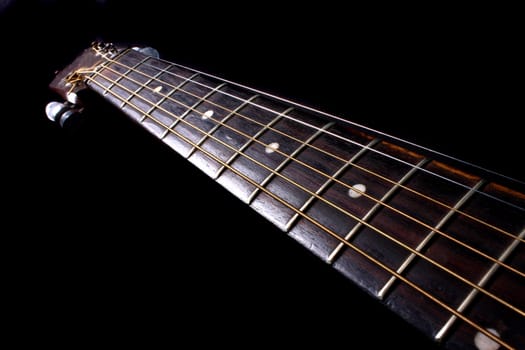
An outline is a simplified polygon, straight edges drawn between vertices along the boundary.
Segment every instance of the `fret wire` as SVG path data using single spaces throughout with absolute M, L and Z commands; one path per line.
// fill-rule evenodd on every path
M 434 338 L 438 341 L 441 341 L 453 325 L 457 320 L 456 315 L 452 315 L 443 326 L 436 334 Z M 471 304 L 474 299 L 479 293 L 477 289 L 472 289 L 459 306 L 456 310 L 461 313 Z M 500 265 L 494 263 L 489 270 L 485 273 L 478 283 L 478 286 L 482 288 L 486 285 L 496 272 Z M 512 241 L 510 244 L 500 256 L 497 260 L 503 261 L 507 259 L 510 254 L 514 251 L 517 246 L 519 242 L 517 241 Z M 522 238 L 525 237 L 525 228 L 518 236 Z
M 399 274 L 394 270 L 356 246 L 344 240 L 345 244 L 362 256 L 390 274 L 394 275 L 409 286 L 417 291 L 430 300 L 446 310 L 452 313 L 465 322 L 494 341 L 510 350 L 516 350 L 500 338 L 486 330 L 481 326 L 431 294 L 420 287 L 415 283 Z M 341 241 L 342 239 L 337 233 L 326 227 L 312 218 L 302 213 L 295 207 L 276 195 L 264 188 L 260 188 L 263 192 L 291 210 L 300 214 L 303 218 L 319 228 L 337 240 Z M 227 164 L 218 157 L 207 151 L 202 146 L 196 146 L 199 150 L 215 161 L 225 166 L 231 171 L 255 187 L 259 187 L 259 184 L 240 171 Z M 189 144 L 195 145 L 192 141 L 175 130 L 171 129 L 169 131 Z M 165 128 L 170 127 L 152 115 L 148 118 Z M 90 76 L 86 77 L 104 90 L 103 85 L 95 80 Z M 140 112 L 144 112 L 139 107 L 129 102 L 128 105 Z M 111 92 L 117 99 L 124 99 L 116 94 Z
M 221 123 L 217 123 L 207 132 L 206 132 L 196 144 L 200 146 L 203 142 L 221 126 L 228 120 L 233 116 L 235 115 L 235 112 L 246 106 L 247 102 L 248 101 L 252 100 L 258 97 L 260 95 L 253 95 L 253 96 L 249 98 L 246 102 L 244 102 L 233 110 L 233 111 L 226 115 L 220 122 Z M 188 158 L 193 154 L 196 149 L 195 147 L 192 147 L 187 157 Z M 212 118 L 211 118 L 208 118 L 214 121 L 216 120 Z
M 445 157 L 474 167 L 507 179 L 517 183 L 525 184 L 525 182 L 505 175 L 500 174 L 494 171 L 486 169 L 482 167 L 456 158 L 448 155 L 400 138 L 374 129 L 343 118 L 306 105 L 303 105 L 294 101 L 260 90 L 229 80 L 220 77 L 209 73 L 203 72 L 181 64 L 175 63 L 176 66 L 183 69 L 199 72 L 205 76 L 216 79 L 224 80 L 232 85 L 258 93 L 263 94 L 266 96 L 285 103 L 291 104 L 311 112 L 317 113 L 326 117 L 338 120 L 343 123 L 367 130 L 374 133 L 389 137 L 408 145 L 440 155 Z M 160 58 L 159 61 L 169 62 Z M 525 207 L 520 209 L 525 210 Z
M 490 228 L 515 240 L 519 240 L 525 243 L 525 239 L 516 237 L 517 236 L 481 219 L 462 211 L 457 210 L 457 213 Z M 453 208 L 452 207 L 436 199 L 419 192 L 407 186 L 402 185 L 402 188 L 449 210 Z M 395 181 L 364 167 L 354 163 L 353 166 L 361 170 L 390 183 L 396 185 Z M 338 160 L 346 162 L 346 159 L 339 157 L 313 145 L 308 146 Z M 300 140 L 277 129 L 269 128 L 272 130 L 295 141 L 300 142 Z M 231 111 L 231 110 L 219 104 L 209 101 L 207 102 L 226 111 Z M 238 116 L 247 120 L 257 123 L 260 123 L 252 119 L 241 114 L 237 113 Z M 199 97 L 192 93 L 183 89 L 180 90 L 192 96 Z M 224 94 L 239 99 L 239 97 L 227 93 L 221 92 Z M 205 87 L 210 88 L 208 85 L 202 83 L 194 82 Z M 172 72 L 168 72 L 175 76 L 180 76 Z M 421 169 L 424 171 L 429 172 L 427 169 Z M 208 74 L 200 72 L 201 74 L 208 75 Z M 488 195 L 483 192 L 479 192 L 482 194 Z M 272 112 L 277 113 L 276 111 L 270 110 Z M 120 62 L 114 62 L 122 65 Z M 262 108 L 262 106 L 254 105 L 257 106 Z M 181 65 L 175 64 L 177 66 Z M 156 67 L 150 66 L 154 68 Z M 195 70 L 189 69 L 195 71 Z
M 279 100 L 284 100 L 273 95 L 269 94 L 223 79 L 214 76 L 200 71 L 177 64 L 174 65 L 193 71 L 199 72 L 204 75 L 225 81 L 231 84 L 242 87 L 249 90 L 254 91 Z M 427 169 L 423 169 L 421 170 L 431 175 L 442 179 L 464 188 L 469 189 L 469 186 L 461 183 L 442 175 L 433 172 Z M 515 204 L 506 201 L 484 192 L 478 192 L 482 195 L 515 208 L 525 212 L 525 208 Z M 343 141 L 362 147 L 364 145 L 340 135 L 333 133 L 329 131 L 325 131 L 325 133 Z M 375 149 L 374 152 L 398 162 L 410 166 L 413 164 L 401 159 Z M 346 122 L 371 131 L 372 129 L 348 121 L 316 110 L 314 110 L 316 112 L 332 118 Z M 292 117 L 288 116 L 289 119 L 305 126 L 315 129 L 318 129 L 312 125 Z M 279 113 L 278 112 L 270 108 L 252 103 L 254 106 L 275 114 Z M 292 101 L 286 101 L 289 103 L 309 110 L 313 110 L 311 108 L 296 103 Z M 425 148 L 403 140 L 393 137 L 395 139 L 402 142 L 410 144 L 416 147 L 425 149 Z M 233 98 L 240 99 L 239 97 L 225 92 L 224 94 Z M 195 83 L 207 88 L 212 88 L 203 83 L 197 82 Z M 451 158 L 453 157 L 442 154 L 441 155 Z M 440 153 L 427 149 L 429 151 L 440 154 Z M 385 135 L 385 133 L 379 133 Z M 170 73 L 175 75 L 175 73 Z M 373 131 L 377 133 L 374 129 Z M 516 181 L 518 180 L 510 179 Z
M 227 84 L 228 83 L 222 83 L 212 90 L 208 92 L 205 96 L 199 98 L 192 106 L 188 106 L 184 104 L 180 104 L 187 108 L 187 110 L 179 116 L 177 118 L 170 126 L 168 130 L 167 128 L 163 133 L 160 138 L 161 140 L 165 138 L 169 133 L 169 129 L 174 128 L 180 121 L 190 113 L 193 111 L 200 113 L 196 109 L 199 105 L 206 101 L 207 101 L 208 96 L 209 97 Z M 190 157 L 191 151 L 190 154 L 186 155 L 186 158 Z M 166 111 L 166 113 L 170 113 L 168 112 Z
M 381 202 L 383 206 L 417 223 L 430 230 L 434 230 L 440 235 L 493 262 L 498 263 L 498 260 L 491 256 L 445 233 L 440 230 L 436 230 L 430 225 L 405 213 L 402 211 L 386 203 Z M 349 189 L 351 189 L 373 201 L 378 202 L 378 199 L 333 177 L 333 181 L 334 181 Z M 295 158 L 294 161 L 325 177 L 330 177 L 329 175 Z M 249 138 L 253 137 L 236 129 L 226 124 L 221 123 L 221 125 L 228 128 L 242 136 Z M 506 264 L 499 262 L 502 265 L 507 269 L 515 273 L 525 277 L 525 272 L 522 272 Z M 171 99 L 173 101 L 189 109 L 186 112 L 193 110 L 198 113 L 202 114 L 202 113 L 187 105 L 179 101 Z M 289 155 L 279 150 L 275 151 L 285 157 Z M 267 145 L 257 140 L 253 140 L 266 147 Z M 173 124 L 173 126 L 177 124 L 181 118 L 178 118 Z M 416 166 L 411 166 L 415 169 L 419 169 L 423 170 L 423 168 Z M 455 209 L 447 205 L 447 208 L 453 210 Z M 211 118 L 209 118 L 219 123 L 221 122 Z M 510 235 L 515 239 L 515 235 Z M 251 195 L 248 204 L 252 198 Z M 397 182 L 394 186 L 398 186 Z M 140 94 L 139 96 L 144 99 Z M 145 101 L 150 103 L 150 101 Z M 167 130 L 165 132 L 166 135 Z
M 330 122 L 324 126 L 319 130 L 312 135 L 305 141 L 301 142 L 300 146 L 296 149 L 289 155 L 283 152 L 282 153 L 286 157 L 261 183 L 262 187 L 266 186 L 272 178 L 284 168 L 290 161 L 294 160 L 297 155 L 309 144 L 314 140 L 322 134 L 322 130 L 326 129 L 332 126 L 334 123 Z M 258 193 L 258 188 L 256 188 L 250 195 L 247 200 L 247 203 L 250 204 L 255 198 Z
M 478 288 L 483 293 L 490 297 L 501 304 L 518 313 L 525 317 L 525 312 L 510 304 L 504 300 L 498 297 L 486 290 L 480 288 L 474 283 L 463 277 L 448 268 L 429 258 L 402 242 L 386 233 L 382 230 L 360 219 L 360 218 L 329 201 L 317 195 L 298 183 L 275 171 L 269 167 L 246 154 L 241 155 L 250 160 L 256 164 L 282 178 L 286 181 L 298 188 L 322 201 L 332 207 L 351 218 L 359 222 L 373 230 L 382 236 L 395 243 L 401 247 L 417 255 L 431 264 L 453 276 L 464 283 L 474 288 Z M 210 134 L 211 138 L 229 148 L 235 152 L 238 152 L 238 150 Z M 202 130 L 182 119 L 181 121 L 197 131 L 204 133 Z M 293 208 L 298 213 L 300 211 L 285 201 L 281 200 Z M 148 103 L 152 103 L 140 95 L 136 95 Z M 126 87 L 120 85 L 120 88 L 128 90 L 131 93 Z M 91 78 L 87 77 L 96 83 L 102 85 Z M 162 123 L 154 118 L 153 118 L 156 123 Z M 164 110 L 166 113 L 170 114 L 170 111 Z M 101 76 L 109 81 L 108 77 Z M 168 128 L 167 128 L 167 130 L 173 130 Z M 269 190 L 267 193 L 271 193 Z
M 375 202 L 379 202 L 385 207 L 430 230 L 434 231 L 438 234 L 491 261 L 495 263 L 498 263 L 507 269 L 525 278 L 525 272 L 520 271 L 511 266 L 504 263 L 500 262 L 495 258 L 465 243 L 460 240 L 449 235 L 441 230 L 437 230 L 432 226 L 396 208 L 386 203 L 382 202 L 376 198 L 335 178 L 332 178 L 333 181 L 366 197 Z M 329 178 L 331 176 L 295 158 L 293 158 L 294 161 L 325 177 Z M 253 137 L 234 128 L 215 119 L 209 118 L 225 127 L 247 138 Z M 171 99 L 174 102 L 188 108 L 188 113 L 191 109 L 202 115 L 202 113 L 187 105 L 177 100 Z M 355 216 L 329 202 L 326 203 L 347 215 L 353 217 Z M 286 157 L 290 156 L 278 149 L 274 151 Z M 413 170 L 424 170 L 424 168 L 419 167 L 416 165 L 412 165 Z M 267 145 L 258 140 L 252 140 L 266 147 Z M 522 240 L 511 234 L 509 235 L 514 239 Z M 451 210 L 458 211 L 452 207 L 446 206 Z M 372 150 L 374 148 L 368 148 L 366 145 L 362 147 Z M 180 118 L 174 122 L 174 125 L 178 123 Z M 395 183 L 395 187 L 399 184 Z M 249 199 L 253 199 L 251 195 Z M 138 95 L 143 99 L 143 96 Z M 151 102 L 146 100 L 146 102 L 151 103 Z M 168 129 L 164 132 L 167 133 Z M 390 236 L 389 239 L 393 240 Z
M 341 173 L 347 169 L 351 164 L 356 161 L 372 147 L 381 141 L 379 138 L 375 138 L 366 145 L 368 146 L 361 149 L 353 156 L 340 167 L 332 176 L 328 178 L 322 186 L 315 192 L 317 195 L 321 195 L 330 184 L 334 182 L 335 179 L 339 177 Z M 310 196 L 310 197 L 303 205 L 299 210 L 303 212 L 308 208 L 315 198 L 314 196 Z M 294 215 L 288 222 L 285 226 L 286 230 L 289 230 L 291 227 L 299 217 L 298 213 Z
M 160 70 L 154 75 L 149 78 L 144 84 L 140 84 L 136 91 L 133 93 L 137 94 L 149 84 L 153 81 L 158 79 L 157 78 L 163 73 L 164 73 L 169 66 L 166 66 L 164 69 Z M 133 94 L 131 94 L 126 100 L 124 103 L 123 101 L 119 107 L 121 109 L 122 109 L 128 101 L 132 98 Z M 143 60 L 136 65 L 134 66 L 134 70 L 143 63 L 146 59 Z M 129 72 L 125 73 L 128 74 Z M 148 75 L 145 76 L 148 77 Z
M 172 94 L 180 90 L 180 88 L 197 76 L 199 75 L 199 73 L 195 73 L 175 86 L 170 92 L 165 95 L 158 101 L 150 107 L 146 113 L 145 113 L 140 119 L 141 124 L 147 117 L 147 115 L 151 114 L 159 106 L 168 99 L 169 99 Z M 168 66 L 164 69 L 168 69 L 171 67 L 169 66 Z M 149 84 L 149 82 L 145 84 Z
M 502 233 L 516 240 L 516 236 L 500 228 L 485 222 L 480 219 L 468 214 L 469 213 L 460 212 L 462 215 L 489 227 Z M 408 187 L 403 187 L 407 190 L 411 191 L 411 192 L 446 208 L 449 209 L 452 208 L 446 204 L 439 201 L 431 197 L 427 196 L 412 189 Z M 360 169 L 391 183 L 395 185 L 395 181 L 392 180 L 365 168 L 360 168 Z M 323 150 L 315 147 L 316 146 L 309 146 L 320 151 L 326 154 L 342 161 L 346 161 L 346 160 Z M 278 130 L 273 130 L 299 142 L 301 140 L 296 139 L 292 136 L 281 132 Z M 207 84 L 196 82 L 195 83 L 205 87 L 210 88 Z M 226 93 L 223 94 L 239 99 L 239 97 Z M 215 104 L 217 106 L 226 110 L 229 110 L 221 105 Z M 190 95 L 195 96 L 190 92 L 181 90 Z M 173 75 L 178 76 L 176 73 L 171 72 L 169 73 Z M 251 119 L 241 115 L 238 116 L 242 117 L 251 120 Z M 355 164 L 353 165 L 359 168 L 359 165 Z M 200 72 L 201 74 L 208 75 L 208 74 Z M 271 112 L 278 113 L 270 109 Z M 427 171 L 429 170 L 423 169 L 421 170 L 429 172 Z M 262 108 L 263 106 L 254 105 Z M 215 103 L 209 102 L 213 105 Z M 522 238 L 521 241 L 525 242 Z M 177 66 L 181 65 L 175 64 Z M 122 64 L 117 62 L 115 63 Z
M 132 66 L 122 65 L 127 68 L 128 68 L 126 72 L 124 73 L 120 73 L 118 74 L 122 74 L 107 88 L 110 90 L 117 84 L 129 73 L 134 71 L 138 72 L 136 68 L 141 65 L 151 57 L 147 56 L 140 61 Z M 106 95 L 108 91 L 106 90 L 103 95 Z M 125 104 L 125 101 L 121 103 Z
M 380 209 L 381 205 L 393 195 L 393 193 L 399 190 L 401 184 L 407 181 L 416 171 L 419 168 L 429 161 L 428 159 L 422 159 L 419 163 L 408 172 L 399 180 L 398 185 L 391 187 L 375 205 L 362 217 L 362 221 L 367 222 L 371 217 L 374 214 Z M 333 263 L 335 259 L 343 249 L 344 245 L 340 242 L 337 247 L 333 250 L 327 259 L 328 263 Z M 363 226 L 361 222 L 358 222 L 347 234 L 344 238 L 347 241 L 351 239 Z
M 242 145 L 239 149 L 239 153 L 234 153 L 230 158 L 226 160 L 226 164 L 230 164 L 242 152 L 255 140 L 259 137 L 266 131 L 270 129 L 272 125 L 273 125 L 283 118 L 283 115 L 291 112 L 295 107 L 290 107 L 278 115 L 250 138 L 248 139 L 246 143 Z M 226 167 L 222 166 L 217 171 L 213 178 L 217 179 Z M 258 96 L 260 95 L 255 95 Z
M 453 216 L 455 212 L 451 210 L 436 224 L 434 229 L 428 233 L 426 237 L 420 242 L 416 248 L 416 251 L 421 252 L 427 245 L 435 235 L 436 232 Z M 486 181 L 481 180 L 455 204 L 454 208 L 458 208 L 464 205 L 467 200 L 473 196 L 477 189 L 479 189 Z M 393 275 L 382 288 L 378 293 L 378 298 L 383 299 L 396 280 Z M 415 259 L 416 255 L 415 256 L 412 252 L 404 261 L 396 271 L 401 274 L 411 263 Z

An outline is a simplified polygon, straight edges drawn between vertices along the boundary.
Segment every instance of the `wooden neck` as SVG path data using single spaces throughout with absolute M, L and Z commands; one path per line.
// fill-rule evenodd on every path
M 127 50 L 98 67 L 87 79 L 87 85 L 119 108 L 136 122 L 192 163 L 256 211 L 406 320 L 437 341 L 444 341 L 450 349 L 484 349 L 481 342 L 495 342 L 505 349 L 519 348 L 525 345 L 523 330 L 525 325 L 525 246 L 525 194 L 481 174 L 437 159 L 421 150 L 283 100 L 168 62 L 147 56 L 135 50 Z

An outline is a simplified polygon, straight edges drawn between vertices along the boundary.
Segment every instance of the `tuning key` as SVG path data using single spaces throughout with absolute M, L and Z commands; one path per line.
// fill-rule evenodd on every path
M 45 110 L 47 117 L 52 121 L 58 123 L 62 127 L 64 127 L 67 121 L 74 119 L 73 117 L 77 116 L 81 113 L 82 109 L 78 106 L 68 101 L 62 103 L 56 101 L 52 101 L 47 104 Z

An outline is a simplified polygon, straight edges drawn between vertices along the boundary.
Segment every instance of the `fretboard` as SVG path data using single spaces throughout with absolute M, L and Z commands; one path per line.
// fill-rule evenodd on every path
M 492 344 L 507 349 L 524 349 L 525 342 L 525 194 L 488 176 L 432 156 L 418 149 L 308 108 L 166 61 L 147 56 L 136 50 L 126 50 L 99 66 L 87 79 L 87 85 L 123 111 L 128 116 L 280 229 L 404 319 L 449 349 L 493 349 Z

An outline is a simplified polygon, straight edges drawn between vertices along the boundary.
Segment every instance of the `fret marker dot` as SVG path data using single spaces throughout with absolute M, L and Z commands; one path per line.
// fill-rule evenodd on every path
M 474 338 L 474 343 L 476 347 L 480 350 L 496 350 L 501 346 L 497 342 L 493 340 L 486 335 L 480 332 L 477 332 Z M 498 337 L 500 336 L 498 332 L 495 330 L 491 328 L 487 328 L 487 331 L 493 334 Z
M 270 154 L 274 152 L 279 149 L 279 143 L 275 142 L 273 142 L 266 146 L 265 151 L 268 154 Z
M 158 86 L 154 89 L 152 90 L 157 93 L 158 93 L 162 90 L 162 86 Z
M 214 111 L 212 110 L 208 110 L 202 114 L 202 119 L 205 120 L 206 120 L 212 117 L 214 113 Z
M 348 191 L 348 193 L 349 197 L 353 198 L 357 198 L 361 196 L 362 194 L 366 192 L 366 186 L 362 184 L 354 184 Z M 358 192 L 359 191 L 361 192 Z

